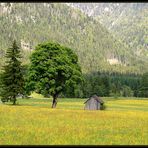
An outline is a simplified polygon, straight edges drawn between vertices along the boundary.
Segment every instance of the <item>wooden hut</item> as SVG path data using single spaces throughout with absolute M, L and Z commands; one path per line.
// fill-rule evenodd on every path
M 101 110 L 103 107 L 104 102 L 101 98 L 96 95 L 93 95 L 93 96 L 89 98 L 85 103 L 84 101 L 85 106 L 84 109 L 87 110 Z

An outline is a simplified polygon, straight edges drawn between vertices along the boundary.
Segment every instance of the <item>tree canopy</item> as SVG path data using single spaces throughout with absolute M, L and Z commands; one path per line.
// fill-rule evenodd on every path
M 51 42 L 45 42 L 36 46 L 35 50 L 32 54 L 30 59 L 31 63 L 29 70 L 29 76 L 28 80 L 29 84 L 28 85 L 31 90 L 35 90 L 45 96 L 47 96 L 51 95 L 53 98 L 52 108 L 55 108 L 57 103 L 57 98 L 60 93 L 64 91 L 67 85 L 76 85 L 83 81 L 82 75 L 81 68 L 78 63 L 78 59 L 77 55 L 73 52 L 73 50 L 67 47 L 65 47 L 57 43 Z

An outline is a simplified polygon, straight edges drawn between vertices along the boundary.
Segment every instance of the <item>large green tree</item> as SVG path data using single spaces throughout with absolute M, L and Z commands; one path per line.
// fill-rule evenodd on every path
M 72 85 L 74 86 L 78 84 L 83 81 L 81 69 L 78 63 L 78 59 L 77 55 L 73 52 L 73 50 L 67 47 L 65 47 L 57 43 L 51 42 L 47 42 L 45 43 L 39 44 L 34 51 L 31 56 L 31 64 L 29 70 L 29 77 L 28 81 L 29 81 L 28 87 L 32 90 L 35 90 L 40 93 L 46 96 L 52 95 L 51 96 L 53 97 L 52 108 L 55 108 L 57 103 L 57 99 L 60 93 L 63 92 L 68 85 Z
M 16 99 L 18 95 L 22 95 L 24 91 L 24 86 L 23 69 L 21 63 L 20 57 L 21 58 L 20 50 L 16 43 L 16 41 L 14 41 L 11 48 L 8 48 L 7 52 L 6 53 L 6 60 L 4 68 L 3 66 L 3 71 L 1 75 L 1 85 L 2 91 L 1 89 L 1 94 L 0 94 L 2 98 L 1 97 L 2 102 L 5 102 L 9 100 L 13 102 L 13 105 L 17 104 L 16 103 Z

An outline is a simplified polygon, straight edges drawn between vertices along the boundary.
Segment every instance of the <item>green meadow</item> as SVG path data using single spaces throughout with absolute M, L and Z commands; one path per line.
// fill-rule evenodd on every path
M 12 103 L 0 104 L 0 145 L 148 145 L 148 98 L 117 98 L 119 99 L 111 98 L 103 98 L 106 106 L 106 110 L 102 110 L 92 111 L 84 110 L 84 101 L 87 99 L 67 98 L 59 98 L 57 108 L 53 109 L 51 107 L 52 98 L 43 98 L 41 95 L 33 94 L 31 98 L 27 99 L 18 99 L 16 107 L 10 104 Z

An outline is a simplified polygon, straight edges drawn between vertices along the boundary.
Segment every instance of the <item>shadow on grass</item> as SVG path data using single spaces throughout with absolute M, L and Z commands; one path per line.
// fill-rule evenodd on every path
M 2 105 L 11 106 L 31 106 L 33 105 L 25 104 L 17 104 L 13 105 L 15 104 L 10 104 L 2 103 Z
M 12 106 L 39 106 L 39 104 L 22 104 L 16 103 L 15 105 L 11 103 L 1 103 L 1 105 Z

